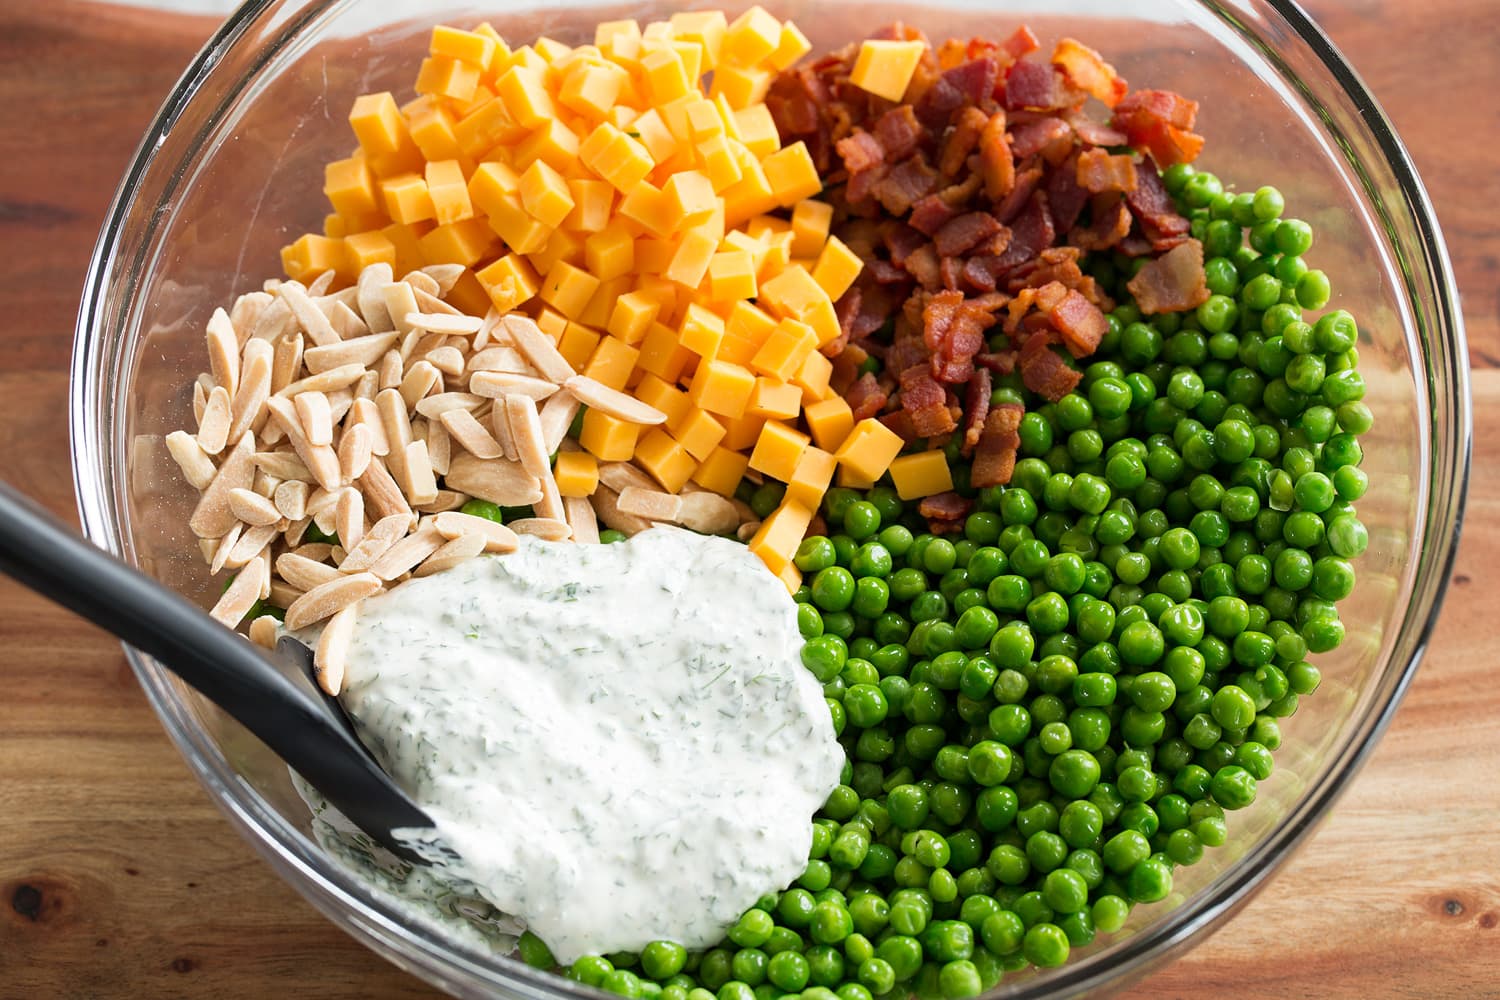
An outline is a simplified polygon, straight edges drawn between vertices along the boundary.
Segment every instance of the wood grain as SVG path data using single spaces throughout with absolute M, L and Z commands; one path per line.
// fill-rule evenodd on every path
M 1492 678 L 1493 594 L 1500 589 L 1500 539 L 1487 531 L 1500 517 L 1500 200 L 1500 68 L 1490 0 L 1309 0 L 1307 5 L 1364 75 L 1416 156 L 1445 228 L 1464 298 L 1475 375 L 1476 455 L 1466 534 L 1442 621 L 1420 674 L 1390 731 L 1359 780 L 1301 854 L 1235 919 L 1181 960 L 1128 992 L 1132 998 L 1236 995 L 1242 998 L 1500 996 L 1500 840 L 1493 835 L 1500 746 L 1492 734 L 1500 693 Z M 223 821 L 167 741 L 114 643 L 12 585 L 0 582 L 0 682 L 0 997 L 260 998 L 273 995 L 421 999 L 437 995 L 344 936 L 279 881 Z M 212 23 L 80 4 L 11 1 L 0 6 L 0 215 L 6 260 L 1 276 L 0 475 L 71 519 L 72 499 L 66 456 L 66 364 L 84 266 L 110 195 L 143 127 Z

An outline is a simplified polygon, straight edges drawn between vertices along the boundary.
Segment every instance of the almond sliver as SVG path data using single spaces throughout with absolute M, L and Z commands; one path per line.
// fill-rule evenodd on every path
M 424 330 L 429 332 L 462 335 L 471 335 L 477 333 L 483 324 L 483 319 L 478 317 L 445 313 L 429 313 L 413 312 L 405 315 L 404 320 L 410 328 Z
M 575 374 L 571 365 L 563 356 L 549 337 L 528 317 L 518 314 L 512 314 L 504 317 L 503 324 L 516 345 L 544 377 L 559 385 Z
M 231 510 L 240 521 L 252 526 L 275 525 L 282 516 L 271 500 L 249 489 L 237 488 L 229 492 L 229 505 Z
M 485 551 L 499 553 L 514 551 L 518 545 L 517 536 L 511 528 L 494 521 L 456 511 L 438 513 L 433 523 L 440 534 L 450 540 L 466 535 L 479 534 L 485 538 Z
M 309 290 L 304 289 L 299 283 L 292 281 L 282 282 L 278 294 L 288 305 L 299 324 L 313 343 L 320 346 L 337 343 L 340 338 L 327 317 L 309 295 Z
M 284 625 L 294 631 L 328 618 L 365 597 L 371 596 L 384 588 L 380 578 L 371 573 L 345 574 L 308 591 L 287 607 Z
M 201 447 L 195 437 L 179 430 L 166 436 L 165 443 L 169 453 L 182 471 L 184 478 L 197 490 L 205 490 L 213 480 L 216 470 L 211 460 Z
M 228 314 L 221 308 L 215 308 L 206 327 L 206 339 L 211 371 L 216 384 L 224 388 L 232 397 L 238 386 L 240 363 L 240 346 L 237 334 Z
M 392 331 L 356 337 L 331 344 L 309 348 L 303 352 L 303 363 L 311 373 L 318 374 L 350 364 L 358 364 L 364 368 L 373 366 L 395 345 L 398 335 Z
M 478 458 L 491 459 L 503 457 L 505 451 L 489 432 L 469 411 L 462 409 L 453 409 L 443 413 L 439 419 L 440 425 L 446 429 L 452 440 L 457 442 L 465 451 Z
M 572 533 L 569 524 L 564 520 L 542 517 L 519 519 L 510 523 L 509 527 L 518 535 L 529 535 L 549 541 L 561 541 L 570 538 Z
M 340 693 L 346 670 L 348 653 L 359 608 L 359 601 L 355 601 L 334 614 L 321 632 L 314 654 L 314 672 L 320 688 L 332 697 Z
M 657 521 L 676 521 L 685 501 L 676 495 L 655 490 L 647 490 L 632 485 L 619 492 L 618 507 L 620 511 Z
M 446 482 L 449 488 L 504 506 L 523 506 L 533 504 L 542 498 L 542 490 L 538 479 L 531 475 L 517 462 L 500 459 L 483 460 L 465 453 L 452 456 Z
M 228 391 L 222 386 L 215 386 L 209 393 L 201 420 L 197 437 L 198 444 L 207 454 L 215 455 L 221 452 L 227 443 L 231 422 L 231 399 Z
M 512 396 L 519 396 L 534 400 L 543 400 L 559 391 L 557 385 L 545 379 L 519 374 L 485 371 L 477 371 L 470 376 L 469 391 L 485 398 L 502 398 Z
M 486 547 L 486 538 L 477 533 L 463 535 L 445 542 L 412 571 L 414 577 L 424 577 L 451 568 L 480 554 Z
M 281 555 L 275 560 L 275 572 L 285 581 L 300 590 L 307 591 L 344 576 L 338 568 L 323 562 L 318 562 L 297 553 L 288 552 Z
M 564 497 L 563 502 L 566 518 L 575 542 L 586 544 L 598 543 L 600 539 L 596 513 L 590 501 L 587 497 Z
M 663 412 L 627 394 L 611 388 L 590 377 L 583 375 L 573 375 L 564 382 L 564 386 L 575 395 L 586 405 L 621 420 L 642 425 L 657 425 L 665 422 L 666 416 Z

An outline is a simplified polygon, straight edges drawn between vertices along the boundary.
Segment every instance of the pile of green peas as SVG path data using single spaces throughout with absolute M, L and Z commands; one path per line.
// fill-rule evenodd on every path
M 589 957 L 572 964 L 572 977 L 624 996 L 666 1000 L 861 1000 L 908 995 L 960 1000 L 994 986 L 1006 971 L 1062 965 L 1071 951 L 1123 926 L 1134 905 L 1162 900 L 1173 892 L 1173 872 L 1227 840 L 1226 812 L 1248 806 L 1271 771 L 1283 720 L 1321 681 L 1308 656 L 1333 650 L 1345 635 L 1335 604 L 1349 595 L 1368 536 L 1353 507 L 1367 487 L 1358 437 L 1370 428 L 1352 316 L 1342 310 L 1304 319 L 1329 304 L 1329 279 L 1302 260 L 1314 236 L 1306 222 L 1283 218 L 1283 198 L 1273 187 L 1234 195 L 1212 175 L 1181 164 L 1162 178 L 1205 248 L 1209 299 L 1192 313 L 1142 316 L 1124 289 L 1142 261 L 1094 254 L 1086 269 L 1120 303 L 1077 391 L 1052 404 L 1031 396 L 1012 378 L 1000 379 L 992 403 L 1023 403 L 1020 456 L 1009 486 L 971 490 L 967 465 L 949 445 L 956 490 L 975 504 L 957 534 L 937 535 L 889 486 L 828 492 L 822 508 L 829 534 L 805 539 L 794 558 L 805 579 L 796 595 L 805 666 L 820 680 L 847 759 L 841 783 L 815 818 L 809 865 L 794 885 L 747 910 L 720 946 L 700 954 L 660 941 L 637 953 Z M 782 488 L 771 482 L 742 496 L 764 517 L 780 503 Z M 553 964 L 544 944 L 527 934 L 520 954 L 535 965 Z

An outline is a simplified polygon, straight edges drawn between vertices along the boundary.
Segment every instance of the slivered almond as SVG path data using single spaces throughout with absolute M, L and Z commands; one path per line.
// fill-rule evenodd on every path
M 506 459 L 513 461 L 517 460 L 518 456 L 517 449 L 509 425 L 509 421 L 503 405 L 497 405 L 492 408 L 490 416 L 490 423 L 493 436 L 501 447 Z
M 425 266 L 420 271 L 434 279 L 437 285 L 437 295 L 446 296 L 452 289 L 466 269 L 462 264 L 437 264 Z
M 433 294 L 423 289 L 414 289 L 414 296 L 419 312 L 428 315 L 440 314 L 457 316 L 464 315 L 462 311 Z
M 202 417 L 199 423 L 198 444 L 207 454 L 214 455 L 219 454 L 226 445 L 231 422 L 231 401 L 229 393 L 223 386 L 215 386 L 209 393 Z
M 233 396 L 228 440 L 233 444 L 248 430 L 258 429 L 263 425 L 266 412 L 264 404 L 270 393 L 275 350 L 267 341 L 249 340 L 244 348 L 238 386 Z
M 404 318 L 408 315 L 419 311 L 412 286 L 404 282 L 391 282 L 382 287 L 383 299 L 394 327 L 403 336 L 410 332 L 411 328 Z
M 177 464 L 186 480 L 197 490 L 205 490 L 213 480 L 216 470 L 211 460 L 198 443 L 195 437 L 179 430 L 167 435 L 164 441 L 169 453 Z
M 335 510 L 336 534 L 341 544 L 346 550 L 355 546 L 362 540 L 365 529 L 364 499 L 360 491 L 352 487 L 346 487 L 339 492 Z
M 347 301 L 336 301 L 329 313 L 329 320 L 341 340 L 357 339 L 369 334 L 369 329 L 363 320 Z
M 511 528 L 497 522 L 456 511 L 437 514 L 433 521 L 436 530 L 446 538 L 451 540 L 466 535 L 480 534 L 485 540 L 485 552 L 500 553 L 514 551 L 518 545 L 516 534 Z
M 526 471 L 539 479 L 550 470 L 549 453 L 546 449 L 536 405 L 529 399 L 522 396 L 508 396 L 504 399 L 506 416 L 519 459 Z
M 382 262 L 368 266 L 361 271 L 357 284 L 357 308 L 363 320 L 372 332 L 377 333 L 394 330 L 394 325 L 384 300 L 383 287 L 392 282 L 393 276 L 390 265 Z
M 273 297 L 267 293 L 257 291 L 243 294 L 237 297 L 230 311 L 230 321 L 236 332 L 242 347 L 254 338 L 251 335 L 262 313 Z
M 333 546 L 329 543 L 308 543 L 300 546 L 290 551 L 314 562 L 325 562 L 329 559 Z
M 471 349 L 477 352 L 487 347 L 501 319 L 501 314 L 492 306 L 487 312 L 480 328 L 471 341 Z
M 288 607 L 297 599 L 302 596 L 303 592 L 282 581 L 272 579 L 271 590 L 268 600 L 275 607 L 284 608 Z
M 562 541 L 571 537 L 571 528 L 565 520 L 543 517 L 517 519 L 508 525 L 518 535 L 528 535 L 541 538 L 548 541 Z
M 423 359 L 446 376 L 457 377 L 463 374 L 464 368 L 464 356 L 456 347 L 446 345 L 427 352 Z
M 380 591 L 383 587 L 381 579 L 370 573 L 355 573 L 346 575 L 341 574 L 339 579 L 332 580 L 306 592 L 287 608 L 284 625 L 294 631 L 330 617 L 354 603 Z
M 346 388 L 345 389 L 335 390 L 326 394 L 328 400 L 330 412 L 330 420 L 334 427 L 338 427 L 351 407 L 355 396 L 353 390 Z
M 283 533 L 283 540 L 285 545 L 290 548 L 296 548 L 301 545 L 303 536 L 307 528 L 312 522 L 311 517 L 306 516 L 290 523 Z
M 278 533 L 277 524 L 250 526 L 242 533 L 226 559 L 225 566 L 232 568 L 246 566 L 264 550 Z
M 618 510 L 618 494 L 607 486 L 601 485 L 590 498 L 598 518 L 606 527 L 620 531 L 628 536 L 632 536 L 653 526 L 654 522 Z
M 426 396 L 417 402 L 415 409 L 417 413 L 430 419 L 437 419 L 450 409 L 461 409 L 467 411 L 473 411 L 485 403 L 485 398 L 471 393 L 451 391 Z
M 720 535 L 734 532 L 741 522 L 740 515 L 732 502 L 716 493 L 705 491 L 681 496 L 681 507 L 676 522 L 689 529 L 703 534 Z
M 564 385 L 586 405 L 621 420 L 644 425 L 657 425 L 665 422 L 666 416 L 663 412 L 627 394 L 611 388 L 586 375 L 575 375 L 565 380 Z
M 745 543 L 750 541 L 761 527 L 762 522 L 758 520 L 743 521 L 735 531 L 735 536 L 738 541 Z
M 296 281 L 286 281 L 278 288 L 278 294 L 288 305 L 300 326 L 315 345 L 325 345 L 338 343 L 339 336 L 324 313 L 312 300 L 307 291 Z
M 250 526 L 274 525 L 283 517 L 270 499 L 249 489 L 239 488 L 230 491 L 229 498 L 230 509 L 239 520 Z
M 450 464 L 452 449 L 451 438 L 446 428 L 439 420 L 423 421 L 426 425 L 424 436 L 427 444 L 428 457 L 432 470 L 439 476 L 445 476 Z
M 324 295 L 336 276 L 334 270 L 325 270 L 306 285 L 306 292 L 310 298 L 316 298 Z
M 303 364 L 304 340 L 300 333 L 293 334 L 275 341 L 270 392 L 275 395 L 286 389 L 295 379 Z
M 389 454 L 389 441 L 385 431 L 383 419 L 374 398 L 365 399 L 361 398 L 354 401 L 344 427 L 345 434 L 355 426 L 364 425 L 370 433 L 371 450 L 374 455 L 383 457 Z
M 655 490 L 647 490 L 632 485 L 620 491 L 618 499 L 618 507 L 620 511 L 657 521 L 676 521 L 682 509 L 684 500 L 676 495 Z
M 417 506 L 413 509 L 425 514 L 436 514 L 459 509 L 470 499 L 466 494 L 457 491 L 445 489 L 438 489 L 436 498 L 431 502 Z
M 557 451 L 566 437 L 567 433 L 581 406 L 579 399 L 569 390 L 563 389 L 546 400 L 540 409 L 539 415 L 544 445 L 549 455 Z
M 371 460 L 364 474 L 356 482 L 364 493 L 369 508 L 374 515 L 383 519 L 395 515 L 403 515 L 410 519 L 411 509 L 399 485 L 391 475 L 384 461 L 376 457 Z
M 474 532 L 446 541 L 413 570 L 413 576 L 420 578 L 452 568 L 480 554 L 486 548 L 486 538 Z
M 368 369 L 354 385 L 354 398 L 373 399 L 380 389 L 380 376 L 378 371 Z
M 310 494 L 306 506 L 306 512 L 310 515 L 316 515 L 329 510 L 336 506 L 339 490 L 327 490 L 321 487 L 316 487 Z
M 479 371 L 470 376 L 469 386 L 470 392 L 488 398 L 501 398 L 517 396 L 536 401 L 545 399 L 558 391 L 558 386 L 544 379 L 519 374 Z
M 520 314 L 510 314 L 502 322 L 516 345 L 545 378 L 559 385 L 575 374 L 571 365 L 561 354 L 554 343 L 531 319 Z
M 280 483 L 273 493 L 272 501 L 279 514 L 291 521 L 301 520 L 306 514 L 306 503 L 310 491 L 307 482 L 293 480 Z
M 425 440 L 418 439 L 407 445 L 406 454 L 407 488 L 406 493 L 410 503 L 416 505 L 429 503 L 436 499 L 438 488 Z
M 216 308 L 211 316 L 206 328 L 206 339 L 211 371 L 216 384 L 224 388 L 232 397 L 238 386 L 240 366 L 240 342 L 229 316 L 222 308 Z
M 370 567 L 369 573 L 383 580 L 392 580 L 410 571 L 439 548 L 446 541 L 436 530 L 425 527 L 393 543 Z
M 235 576 L 209 613 L 216 620 L 230 628 L 236 627 L 260 596 L 265 581 L 261 578 L 265 571 L 265 563 L 257 560 Z
M 248 432 L 233 447 L 220 466 L 214 478 L 202 495 L 189 521 L 189 527 L 198 537 L 220 538 L 238 521 L 229 507 L 229 492 L 237 488 L 250 488 L 253 483 L 255 466 L 251 458 L 255 451 L 254 435 Z
M 411 514 L 393 514 L 379 520 L 368 530 L 360 543 L 347 552 L 338 568 L 344 573 L 366 571 L 397 541 L 407 532 L 411 525 Z
M 471 373 L 479 371 L 492 371 L 536 375 L 536 370 L 517 348 L 506 345 L 487 347 L 471 355 L 466 363 L 466 370 Z
M 448 346 L 449 337 L 442 333 L 430 333 L 419 330 L 415 330 L 407 336 L 412 339 L 409 351 L 403 341 L 403 355 L 409 363 L 414 359 L 421 360 L 428 354 L 443 347 Z
M 404 478 L 405 447 L 412 442 L 413 436 L 406 403 L 399 390 L 392 388 L 382 390 L 377 396 L 375 401 L 385 430 L 390 454 L 389 461 L 400 469 L 398 480 Z
M 209 558 L 210 573 L 217 574 L 225 566 L 244 529 L 244 525 L 237 522 L 224 536 L 213 543 L 213 550 Z M 199 539 L 203 542 L 212 541 L 207 539 Z
M 398 390 L 408 410 L 412 410 L 415 406 L 441 380 L 441 373 L 430 363 L 424 360 L 419 360 L 410 366 Z
M 333 438 L 333 422 L 328 398 L 323 392 L 311 391 L 298 394 L 293 401 L 304 435 L 311 445 L 331 445 Z
M 563 501 L 564 511 L 575 542 L 583 544 L 598 543 L 600 539 L 596 513 L 590 501 L 587 497 L 564 497 Z
M 257 494 L 268 499 L 272 498 L 275 490 L 281 483 L 280 479 L 257 467 L 253 480 L 252 491 Z
M 474 457 L 482 459 L 493 459 L 503 457 L 504 452 L 501 446 L 489 432 L 467 409 L 451 409 L 442 413 L 439 419 L 441 425 L 462 448 Z
M 297 553 L 287 552 L 277 557 L 275 561 L 275 570 L 278 576 L 296 588 L 305 592 L 343 576 L 338 568 L 320 561 L 315 561 Z
M 316 481 L 325 490 L 332 492 L 339 487 L 339 463 L 336 454 L 329 445 L 314 445 L 307 439 L 293 403 L 281 397 L 272 397 L 267 403 L 276 422 L 286 434 L 294 449 Z
M 350 483 L 363 475 L 373 455 L 373 437 L 370 426 L 363 421 L 346 427 L 340 436 L 337 452 L 339 461 L 341 482 Z
M 364 368 L 374 366 L 396 343 L 398 336 L 393 330 L 353 338 L 326 345 L 309 348 L 303 352 L 303 362 L 310 373 L 318 374 L 350 364 L 357 364 Z
M 463 335 L 471 335 L 478 332 L 483 323 L 481 318 L 461 314 L 457 315 L 445 312 L 427 313 L 414 312 L 407 314 L 404 318 L 409 327 L 435 333 Z
M 250 338 L 267 340 L 273 343 L 280 340 L 295 329 L 295 318 L 286 302 L 279 298 L 267 294 L 267 303 L 260 312 L 250 333 Z
M 251 642 L 263 648 L 270 650 L 274 649 L 277 641 L 277 632 L 280 622 L 273 615 L 261 615 L 253 620 L 247 630 L 247 636 Z
M 560 520 L 565 520 L 565 513 L 560 492 L 555 480 L 554 475 L 549 465 L 543 476 L 539 477 L 543 495 L 533 506 L 536 514 L 542 517 Z
M 332 615 L 320 634 L 314 653 L 314 673 L 320 688 L 330 696 L 337 696 L 341 691 L 346 671 L 348 654 L 358 613 L 359 601 L 355 601 Z
M 256 452 L 252 459 L 256 467 L 284 481 L 297 480 L 305 483 L 311 481 L 311 474 L 302 461 L 294 452 L 288 451 Z
M 500 459 L 482 460 L 464 452 L 452 457 L 446 481 L 449 487 L 502 506 L 523 506 L 533 504 L 543 498 L 540 483 L 517 462 Z
M 627 462 L 609 462 L 600 464 L 599 469 L 600 482 L 617 493 L 630 486 L 634 486 L 647 490 L 654 490 L 660 487 L 645 473 Z
M 441 291 L 435 278 L 419 269 L 409 272 L 400 279 L 413 287 L 414 292 L 419 291 L 432 295 L 436 295 Z
M 301 393 L 315 391 L 328 392 L 349 387 L 360 379 L 365 371 L 364 366 L 356 363 L 349 363 L 295 381 L 282 388 L 276 395 L 283 398 L 294 397 Z
M 195 423 L 201 423 L 207 403 L 209 388 L 205 383 L 211 383 L 211 377 L 204 373 L 194 382 L 192 392 L 192 406 Z

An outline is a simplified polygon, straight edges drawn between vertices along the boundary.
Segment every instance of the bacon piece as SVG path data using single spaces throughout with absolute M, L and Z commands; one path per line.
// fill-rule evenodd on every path
M 902 409 L 910 416 L 915 437 L 930 437 L 951 432 L 957 425 L 946 405 L 946 391 L 933 377 L 926 365 L 906 369 L 899 376 Z
M 998 50 L 1009 56 L 1012 62 L 1018 62 L 1025 56 L 1039 48 L 1040 44 L 1036 37 L 1027 26 L 1021 25 L 1009 37 L 1000 43 Z
M 909 281 L 910 277 L 906 271 L 887 260 L 876 259 L 868 264 L 865 269 L 872 279 L 879 285 L 897 285 L 904 284 Z
M 923 136 L 923 129 L 915 117 L 910 105 L 902 104 L 888 111 L 877 120 L 873 135 L 890 161 L 899 161 L 915 150 Z
M 1202 304 L 1209 296 L 1205 276 L 1202 244 L 1194 238 L 1167 251 L 1160 257 L 1147 262 L 1127 285 L 1142 312 L 1149 315 L 1164 312 L 1182 312 Z
M 928 236 L 933 236 L 947 223 L 961 213 L 943 197 L 941 192 L 924 197 L 914 204 L 907 220 L 910 226 Z
M 918 27 L 908 25 L 899 20 L 883 26 L 870 35 L 870 39 L 879 40 L 906 41 L 919 41 L 930 47 L 927 37 Z
M 1015 369 L 1017 353 L 1013 351 L 999 351 L 1001 352 L 983 353 L 977 354 L 974 359 L 977 366 L 1002 375 L 1010 375 Z
M 1051 401 L 1056 402 L 1071 392 L 1081 381 L 1082 373 L 1068 366 L 1048 345 L 1050 338 L 1044 335 L 1033 335 L 1023 344 L 1020 360 L 1020 369 L 1025 387 Z M 1039 349 L 1031 350 L 1032 344 L 1040 344 Z
M 990 400 L 992 389 L 992 374 L 987 368 L 978 367 L 966 387 L 964 410 L 964 435 L 961 453 L 966 457 L 971 455 L 981 435 L 990 406 Z
M 889 214 L 897 216 L 905 216 L 915 202 L 935 189 L 938 175 L 919 155 L 909 159 L 896 166 L 876 184 L 872 192 Z
M 1082 151 L 1078 155 L 1075 172 L 1076 183 L 1090 193 L 1118 192 L 1125 193 L 1133 191 L 1139 185 L 1134 161 L 1128 155 L 1112 155 L 1102 149 L 1095 148 Z
M 1051 61 L 1062 70 L 1063 75 L 1070 85 L 1093 96 L 1111 108 L 1115 107 L 1128 93 L 1128 83 L 1119 77 L 1114 67 L 1107 63 L 1098 52 L 1071 38 L 1063 38 L 1054 49 Z
M 989 303 L 965 299 L 959 291 L 946 290 L 928 297 L 923 313 L 924 342 L 932 352 L 931 367 L 934 377 L 943 383 L 956 384 L 967 382 L 973 373 L 973 357 L 985 347 L 984 333 L 995 321 L 987 307 Z
M 886 359 L 886 370 L 900 374 L 912 368 L 920 367 L 926 371 L 931 351 L 927 348 L 922 334 L 898 330 L 894 338 Z
M 1081 141 L 1088 145 L 1114 147 L 1128 145 L 1128 137 L 1121 131 L 1107 124 L 1097 121 L 1081 111 L 1067 113 L 1063 115 Z
M 1155 167 L 1148 163 L 1141 163 L 1137 169 L 1137 184 L 1134 190 L 1127 193 L 1127 202 L 1137 217 L 1155 227 L 1160 235 L 1169 236 L 1180 235 L 1189 231 L 1189 221 L 1179 214 Z
M 892 221 L 882 226 L 881 231 L 882 242 L 890 254 L 891 262 L 900 267 L 904 267 L 906 258 L 927 242 L 927 236 L 910 226 L 897 221 Z
M 979 141 L 980 168 L 983 175 L 986 195 L 993 201 L 998 201 L 1013 191 L 1017 181 L 1014 158 L 1006 132 L 1006 118 L 1003 112 L 997 112 L 988 120 L 981 133 Z M 1002 223 L 1009 220 L 1000 217 Z M 1038 169 L 1037 180 L 1041 176 Z
M 1009 110 L 1058 111 L 1081 104 L 1087 95 L 1068 84 L 1058 70 L 1048 63 L 1021 61 L 1010 67 L 1005 82 L 1004 106 Z
M 995 208 L 994 214 L 1002 224 L 1012 225 L 1013 221 L 1027 204 L 1039 186 L 1043 177 L 1042 167 L 1032 165 L 1016 174 L 1013 188 Z
M 898 435 L 907 443 L 912 443 L 920 438 L 916 431 L 909 413 L 904 409 L 899 409 L 881 415 L 878 419 L 883 424 Z
M 942 269 L 944 262 L 940 260 L 936 249 L 930 243 L 921 247 L 906 258 L 905 270 L 927 291 L 936 291 L 944 286 L 944 278 Z
M 859 377 L 843 394 L 854 415 L 856 421 L 875 416 L 883 410 L 888 400 L 887 393 L 880 385 L 875 375 L 867 372 Z
M 934 242 L 937 253 L 945 257 L 957 256 L 970 250 L 1005 228 L 991 214 L 984 212 L 970 212 L 950 220 L 935 234 Z
M 1204 140 L 1190 131 L 1195 125 L 1198 103 L 1173 92 L 1156 90 L 1137 90 L 1121 100 L 1115 108 L 1114 125 L 1127 135 L 1130 144 L 1150 153 L 1159 166 L 1165 167 L 1180 162 L 1192 162 L 1201 150 Z
M 939 161 L 939 170 L 944 176 L 955 177 L 963 167 L 968 157 L 977 145 L 988 119 L 982 110 L 974 106 L 966 106 L 959 113 L 951 131 L 944 143 Z
M 1111 202 L 1095 205 L 1092 210 L 1092 222 L 1086 227 L 1075 227 L 1069 234 L 1068 241 L 1084 251 L 1101 251 L 1114 247 L 1129 234 L 1132 218 L 1123 201 L 1117 198 Z
M 1064 344 L 1075 358 L 1081 358 L 1093 353 L 1108 328 L 1108 322 L 1103 312 L 1078 291 L 1069 289 L 1061 301 L 1052 307 L 1048 315 L 1053 326 L 1061 333 Z
M 875 136 L 862 130 L 857 130 L 850 135 L 838 141 L 835 147 L 846 169 L 852 177 L 886 164 L 886 152 Z
M 993 408 L 988 415 L 977 445 L 971 469 L 970 486 L 977 488 L 1009 484 L 1020 444 L 1018 430 L 1024 410 L 1020 405 L 1007 403 Z
M 1010 146 L 1015 159 L 1022 160 L 1040 154 L 1057 144 L 1061 144 L 1071 137 L 1071 128 L 1060 117 L 1048 116 L 1020 126 L 1013 130 L 1010 137 Z
M 1054 169 L 1048 179 L 1047 189 L 1048 203 L 1056 229 L 1065 231 L 1072 228 L 1088 200 L 1088 192 L 1081 188 L 1076 178 L 1077 169 L 1075 165 L 1076 154 L 1070 154 L 1069 158 L 1065 160 Z
M 992 97 L 995 87 L 999 80 L 1001 67 L 997 59 L 989 55 L 968 61 L 943 73 L 942 78 L 951 81 L 969 104 L 978 104 Z
M 1044 192 L 1038 191 L 1033 194 L 1025 209 L 1011 224 L 1011 241 L 1007 249 L 996 261 L 997 275 L 1032 260 L 1042 251 L 1052 246 L 1055 242 L 1056 232 Z
M 832 370 L 829 383 L 833 390 L 841 395 L 845 395 L 847 391 L 861 376 L 860 367 L 870 356 L 862 346 L 847 343 L 847 336 L 842 334 L 819 350 L 832 359 Z M 830 354 L 830 348 L 837 344 L 838 349 Z
M 952 523 L 962 521 L 973 510 L 973 502 L 951 491 L 923 498 L 919 503 L 917 511 L 931 522 L 941 522 Z M 934 530 L 947 530 L 934 526 Z

